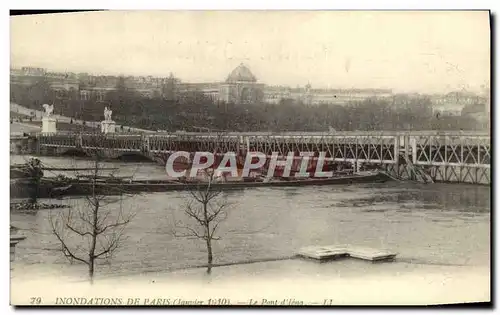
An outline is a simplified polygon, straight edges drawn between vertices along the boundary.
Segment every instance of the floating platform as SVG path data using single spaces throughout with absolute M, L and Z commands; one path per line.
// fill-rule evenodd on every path
M 349 249 L 349 256 L 355 258 L 366 260 L 375 261 L 383 261 L 394 260 L 397 254 L 397 253 L 392 252 L 390 251 L 377 249 L 369 248 L 354 247 L 354 248 Z
M 326 261 L 350 257 L 374 262 L 395 260 L 397 253 L 385 250 L 362 247 L 348 246 L 339 245 L 341 246 L 331 245 L 333 246 L 311 246 L 300 249 L 297 255 L 306 258 L 322 261 Z
M 326 260 L 331 260 L 348 257 L 349 255 L 346 247 L 338 246 L 310 246 L 308 247 L 301 248 L 297 254 L 302 257 L 323 261 Z

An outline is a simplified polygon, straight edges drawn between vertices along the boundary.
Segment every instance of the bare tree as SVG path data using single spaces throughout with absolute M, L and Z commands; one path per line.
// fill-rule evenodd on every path
M 219 226 L 227 217 L 227 211 L 230 207 L 230 203 L 224 198 L 222 198 L 222 190 L 213 185 L 217 179 L 215 171 L 205 170 L 204 174 L 206 174 L 207 180 L 203 183 L 188 191 L 190 198 L 184 207 L 183 211 L 191 222 L 189 225 L 185 225 L 180 222 L 174 220 L 175 228 L 172 234 L 177 237 L 183 237 L 199 239 L 205 242 L 207 250 L 207 273 L 210 274 L 213 264 L 213 251 L 212 242 L 216 240 L 220 240 L 220 237 L 216 235 Z
M 85 204 L 74 209 L 69 208 L 64 211 L 58 212 L 56 216 L 49 215 L 49 219 L 53 233 L 61 245 L 60 249 L 64 256 L 72 262 L 76 261 L 88 266 L 89 281 L 93 284 L 96 264 L 98 259 L 109 259 L 120 246 L 126 225 L 132 220 L 133 214 L 125 215 L 122 207 L 123 191 L 111 192 L 114 197 L 110 197 L 108 192 L 102 190 L 103 184 L 100 180 L 103 168 L 101 162 L 103 155 L 99 148 L 101 136 L 91 136 L 91 142 L 87 144 L 92 148 L 86 151 L 93 157 L 93 165 L 89 175 L 86 175 L 84 180 L 86 187 Z M 114 211 L 106 206 L 119 202 L 119 209 Z M 77 243 L 72 245 L 71 236 L 78 238 Z

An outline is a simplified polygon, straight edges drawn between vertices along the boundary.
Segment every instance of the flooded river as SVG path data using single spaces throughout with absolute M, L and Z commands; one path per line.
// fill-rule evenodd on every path
M 489 266 L 490 260 L 490 187 L 454 184 L 434 184 L 430 185 L 390 182 L 391 183 L 342 186 L 249 189 L 224 193 L 231 206 L 226 220 L 221 224 L 218 234 L 222 239 L 214 243 L 214 263 L 221 263 L 263 259 L 293 255 L 301 246 L 344 243 L 386 248 L 399 252 L 400 259 L 421 264 Z M 133 220 L 127 227 L 122 245 L 112 258 L 96 268 L 98 275 L 116 276 L 205 264 L 206 252 L 203 241 L 172 236 L 175 221 L 188 222 L 181 211 L 189 197 L 186 193 L 169 192 L 164 193 L 143 194 L 124 198 L 123 202 L 110 203 L 107 207 L 116 212 L 122 206 L 123 211 L 136 214 Z M 50 232 L 49 211 L 40 211 L 35 214 L 11 213 L 11 224 L 22 229 L 20 232 L 28 237 L 16 247 L 16 262 L 48 272 L 81 273 L 84 269 L 82 265 L 68 263 L 59 250 L 60 246 L 55 238 Z M 119 169 L 118 176 L 133 176 L 137 178 L 166 178 L 163 167 L 147 163 L 107 163 Z M 47 166 L 82 166 L 88 162 L 67 159 L 41 158 Z M 66 200 L 43 200 L 42 202 L 66 203 L 74 207 L 84 206 L 83 198 Z M 20 163 L 25 158 L 13 155 L 10 163 Z

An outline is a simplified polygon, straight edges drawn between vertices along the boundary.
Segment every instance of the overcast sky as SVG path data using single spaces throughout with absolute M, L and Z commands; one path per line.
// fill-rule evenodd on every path
M 262 83 L 274 85 L 304 85 L 310 82 L 313 87 L 358 88 L 391 88 L 397 91 L 444 92 L 464 87 L 476 91 L 481 85 L 489 82 L 490 66 L 490 33 L 488 12 L 368 12 L 311 11 L 305 12 L 281 11 L 240 12 L 112 11 L 11 17 L 11 67 L 32 66 L 44 67 L 50 70 L 113 74 L 167 76 L 171 71 L 183 81 L 202 82 L 222 81 L 232 69 L 242 62 L 247 65 Z

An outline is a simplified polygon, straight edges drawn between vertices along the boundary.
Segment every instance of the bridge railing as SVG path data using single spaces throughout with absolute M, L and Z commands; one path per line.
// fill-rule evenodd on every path
M 480 135 L 487 136 L 491 135 L 489 131 L 439 131 L 435 130 L 421 131 L 383 131 L 376 130 L 372 131 L 344 131 L 322 132 L 299 132 L 301 131 L 293 132 L 289 131 L 283 132 L 226 132 L 222 133 L 218 132 L 217 133 L 189 132 L 169 132 L 155 133 L 154 136 L 169 136 L 176 135 L 180 136 L 184 135 L 191 136 L 211 136 L 215 135 L 220 136 L 290 136 L 321 136 L 340 135 L 338 136 L 347 135 L 384 135 L 391 136 L 412 135 L 417 136 L 446 135 Z
M 119 133 L 107 134 L 108 137 L 136 137 L 140 136 L 155 137 L 181 137 L 185 136 L 208 137 L 234 137 L 238 136 L 242 137 L 247 136 L 253 137 L 257 136 L 272 137 L 315 137 L 338 136 L 403 136 L 407 135 L 412 136 L 481 136 L 490 137 L 490 131 L 439 131 L 435 130 L 423 131 L 345 131 L 323 132 L 222 132 L 173 132 L 138 133 Z M 86 135 L 102 135 L 101 133 L 95 132 L 58 131 L 56 135 L 73 135 L 77 134 Z M 49 135 L 39 132 L 25 133 L 35 137 L 49 136 Z

